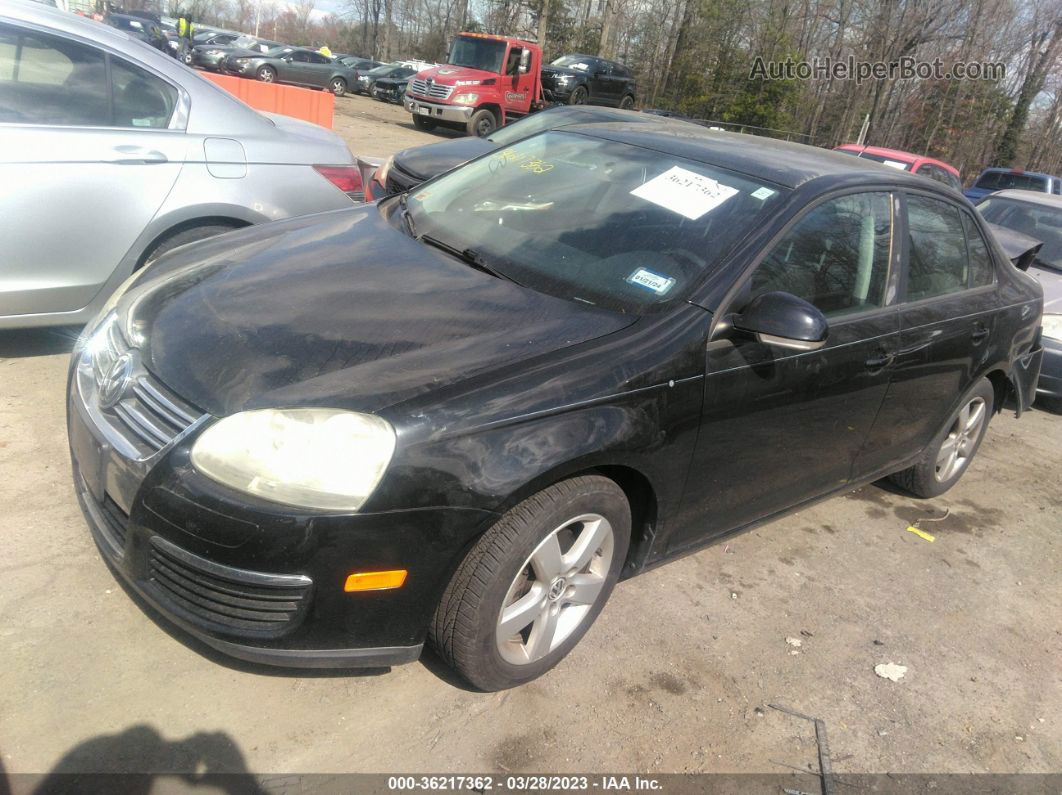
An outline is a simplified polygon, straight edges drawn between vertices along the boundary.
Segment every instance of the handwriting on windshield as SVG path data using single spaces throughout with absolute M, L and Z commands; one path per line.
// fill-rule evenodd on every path
M 522 169 L 535 174 L 542 174 L 552 170 L 554 165 L 534 156 L 520 153 L 512 149 L 506 149 L 496 155 L 492 159 L 492 164 L 499 166 L 506 166 L 512 163 L 518 163 Z

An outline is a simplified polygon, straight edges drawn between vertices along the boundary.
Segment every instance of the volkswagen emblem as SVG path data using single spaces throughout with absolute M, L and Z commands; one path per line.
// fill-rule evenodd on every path
M 104 409 L 110 408 L 116 404 L 123 395 L 132 378 L 135 367 L 135 358 L 133 352 L 127 351 L 118 357 L 104 374 L 98 387 L 97 400 L 100 407 Z

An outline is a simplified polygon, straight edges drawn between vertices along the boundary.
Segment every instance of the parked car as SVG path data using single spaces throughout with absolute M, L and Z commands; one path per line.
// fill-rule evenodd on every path
M 359 70 L 352 91 L 356 93 L 362 93 L 371 95 L 372 88 L 376 80 L 388 78 L 407 78 L 412 76 L 422 69 L 431 67 L 420 62 L 403 61 L 385 64 L 367 71 Z
M 107 15 L 103 20 L 106 25 L 125 32 L 131 36 L 142 41 L 150 46 L 163 52 L 169 52 L 168 41 L 161 28 L 158 24 L 147 19 L 135 16 L 111 13 Z
M 1014 189 L 1058 195 L 1062 195 L 1062 178 L 1037 172 L 1029 172 L 1018 169 L 998 168 L 987 168 L 979 176 L 972 186 L 963 191 L 964 195 L 974 203 L 989 194 L 997 191 Z
M 397 104 L 401 104 L 409 83 L 413 75 L 407 75 L 387 78 L 379 78 L 371 86 L 371 96 L 378 100 Z
M 572 127 L 531 136 L 440 176 L 419 190 L 355 209 L 248 229 L 176 251 L 135 277 L 100 316 L 73 355 L 67 407 L 76 491 L 97 546 L 121 577 L 169 620 L 228 655 L 288 666 L 377 666 L 415 660 L 427 640 L 474 687 L 492 691 L 533 680 L 567 655 L 598 616 L 617 581 L 815 501 L 891 475 L 904 489 L 928 498 L 957 483 L 1005 400 L 1028 409 L 1040 367 L 1041 286 L 1006 261 L 978 213 L 953 191 L 925 179 L 820 149 L 768 139 L 642 123 Z
M 957 191 L 962 192 L 961 174 L 955 167 L 943 161 L 925 156 L 899 150 L 855 144 L 848 144 L 836 147 L 836 151 L 847 153 L 861 158 L 878 162 L 891 167 L 921 175 L 941 183 Z
M 285 83 L 327 89 L 337 96 L 343 96 L 355 80 L 353 70 L 316 51 L 305 48 L 282 46 L 259 55 L 234 54 L 224 60 L 223 71 L 246 77 L 253 77 L 264 82 Z
M 381 62 L 369 59 L 364 59 L 353 56 L 342 56 L 334 59 L 343 65 L 348 67 L 358 72 L 365 72 L 383 65 Z
M 70 14 L 32 4 L 12 3 L 0 5 L 0 75 L 9 76 L 0 83 L 0 184 L 19 188 L 0 192 L 0 328 L 85 323 L 114 288 L 139 267 L 181 244 L 249 224 L 351 206 L 361 195 L 360 175 L 346 146 L 334 133 L 297 119 L 259 114 L 197 73 L 118 30 Z
M 1043 403 L 1056 412 L 1062 412 L 1062 197 L 1035 191 L 1007 189 L 984 197 L 976 206 L 987 222 L 1043 244 L 1027 271 L 1040 282 L 1044 292 L 1043 338 L 1044 350 L 1043 364 L 1037 391 Z M 1017 248 L 1028 247 L 1027 242 Z
M 555 106 L 520 119 L 484 138 L 473 136 L 452 139 L 405 149 L 388 158 L 366 183 L 366 199 L 375 199 L 412 189 L 423 182 L 474 158 L 548 129 L 558 129 L 577 124 L 623 122 L 630 124 L 647 123 L 667 123 L 659 117 L 641 115 L 634 111 L 594 106 Z
M 561 56 L 541 69 L 543 94 L 547 100 L 569 104 L 591 104 L 616 106 L 627 109 L 634 107 L 636 91 L 635 79 L 628 69 L 620 63 L 589 55 L 577 54 Z
M 195 33 L 192 38 L 193 44 L 198 45 L 207 45 L 228 46 L 237 40 L 242 34 L 234 32 L 221 32 L 207 31 L 203 32 Z
M 212 71 L 223 71 L 222 66 L 225 60 L 230 57 L 254 57 L 284 47 L 281 43 L 249 36 L 241 36 L 228 45 L 207 44 L 195 45 L 191 51 L 191 64 Z

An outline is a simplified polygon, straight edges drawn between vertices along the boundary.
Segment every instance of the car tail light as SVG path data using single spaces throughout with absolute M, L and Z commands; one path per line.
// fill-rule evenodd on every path
M 314 165 L 313 168 L 326 179 L 354 200 L 359 202 L 364 200 L 363 185 L 361 175 L 357 167 L 353 165 Z

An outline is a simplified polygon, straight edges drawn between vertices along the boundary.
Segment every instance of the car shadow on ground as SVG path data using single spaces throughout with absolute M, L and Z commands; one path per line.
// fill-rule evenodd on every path
M 0 330 L 0 359 L 9 359 L 53 355 L 71 352 L 81 331 L 81 326 Z
M 152 726 L 137 724 L 117 733 L 95 736 L 73 747 L 45 775 L 25 774 L 6 774 L 0 766 L 0 795 L 6 795 L 14 790 L 31 792 L 35 795 L 54 795 L 93 792 L 146 794 L 156 790 L 154 784 L 156 778 L 173 778 L 180 782 L 176 787 L 167 787 L 165 791 L 190 792 L 199 790 L 244 795 L 263 795 L 266 791 L 248 771 L 243 753 L 235 741 L 225 732 L 198 732 L 174 741 L 165 740 Z

